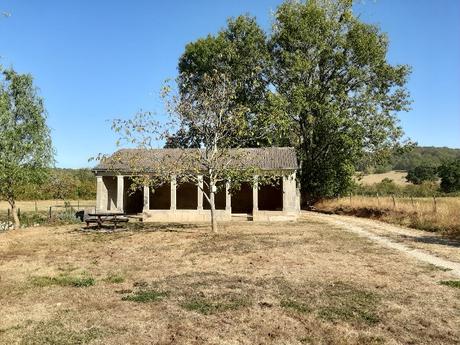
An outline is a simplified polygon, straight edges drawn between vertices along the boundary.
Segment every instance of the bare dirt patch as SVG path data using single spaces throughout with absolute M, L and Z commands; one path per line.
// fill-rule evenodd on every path
M 0 344 L 393 344 L 457 344 L 460 340 L 460 291 L 453 283 L 441 284 L 456 279 L 448 272 L 423 264 L 319 220 L 305 221 L 297 223 L 269 224 L 238 223 L 222 225 L 220 234 L 211 235 L 207 226 L 154 226 L 115 233 L 94 234 L 77 231 L 75 226 L 27 229 L 0 234 L 0 313 L 1 317 Z

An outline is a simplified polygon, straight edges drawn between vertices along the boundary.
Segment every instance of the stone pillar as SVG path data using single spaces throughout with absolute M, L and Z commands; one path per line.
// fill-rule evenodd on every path
M 118 175 L 117 178 L 117 208 L 120 212 L 124 212 L 124 176 L 120 175 Z
M 171 177 L 171 181 L 170 186 L 171 186 L 170 197 L 171 204 L 170 205 L 170 210 L 176 210 L 176 183 L 177 183 L 175 174 Z
M 108 196 L 108 192 L 103 180 L 103 176 L 96 176 L 97 189 L 96 202 L 96 210 L 99 211 L 107 211 Z
M 295 175 L 295 172 L 287 176 L 283 176 L 283 211 L 294 211 L 298 210 L 297 204 L 299 200 Z
M 258 210 L 258 175 L 254 176 L 253 193 L 253 214 L 257 212 Z
M 149 210 L 150 206 L 150 190 L 149 185 L 144 185 L 143 188 L 143 202 L 144 202 L 143 206 L 143 210 L 144 212 Z
M 230 187 L 230 183 L 231 182 L 227 181 L 225 187 L 226 199 L 225 210 L 230 213 L 231 213 L 231 200 Z
M 96 176 L 96 210 L 102 210 L 102 197 L 103 181 L 102 176 Z
M 287 176 L 283 175 L 282 178 L 282 209 L 283 211 L 287 211 L 287 205 L 288 187 L 287 189 L 288 180 Z
M 198 183 L 197 194 L 198 192 L 197 201 L 197 210 L 203 210 L 203 177 L 202 175 L 198 175 Z

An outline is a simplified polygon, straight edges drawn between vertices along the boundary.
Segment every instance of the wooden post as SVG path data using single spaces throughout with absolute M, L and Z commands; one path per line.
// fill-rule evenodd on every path
M 19 207 L 17 213 L 18 211 L 18 217 L 20 220 L 21 216 L 21 211 Z
M 7 229 L 9 229 L 10 219 L 10 210 L 8 207 L 7 218 Z
M 433 205 L 433 209 L 434 213 L 437 213 L 437 203 L 436 196 L 433 196 L 433 200 L 434 204 Z
M 49 219 L 51 219 L 52 215 L 52 206 L 50 206 L 49 209 Z
M 350 201 L 350 206 L 352 203 L 352 194 L 351 192 L 349 197 Z
M 81 210 L 80 209 L 79 200 L 77 200 L 77 211 Z
M 38 212 L 37 202 L 35 199 L 35 212 Z
M 396 208 L 396 204 L 394 195 L 392 194 L 393 207 L 394 211 Z
M 380 203 L 379 194 L 377 191 L 377 195 L 376 193 L 378 208 L 380 205 Z

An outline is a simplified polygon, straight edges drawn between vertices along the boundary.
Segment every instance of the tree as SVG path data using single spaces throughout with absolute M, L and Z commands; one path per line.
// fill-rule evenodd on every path
M 20 226 L 16 204 L 16 200 L 19 192 L 23 186 L 29 183 L 38 183 L 46 177 L 47 169 L 54 161 L 53 157 L 54 153 L 51 142 L 50 132 L 46 124 L 46 114 L 42 99 L 38 96 L 33 84 L 32 76 L 27 74 L 19 74 L 11 69 L 2 71 L 3 80 L 0 86 L 0 197 L 8 201 L 12 209 L 15 228 Z
M 407 181 L 417 185 L 423 184 L 421 183 L 425 182 L 432 182 L 436 181 L 437 177 L 437 170 L 435 167 L 427 166 L 418 166 L 408 171 L 406 178 Z
M 460 158 L 458 159 L 449 161 L 444 163 L 438 169 L 438 174 L 441 179 L 441 191 L 448 193 L 453 192 L 460 191 Z
M 296 135 L 296 141 L 291 143 L 297 147 L 302 166 L 301 183 L 303 194 L 307 193 L 311 200 L 343 193 L 351 187 L 355 166 L 365 158 L 372 162 L 385 160 L 394 147 L 399 145 L 402 134 L 395 112 L 407 110 L 409 104 L 408 93 L 404 86 L 411 68 L 406 65 L 392 65 L 387 61 L 388 39 L 376 26 L 361 22 L 352 12 L 352 0 L 311 0 L 306 2 L 286 1 L 276 11 L 270 43 L 273 65 L 271 80 L 284 107 L 283 115 Z
M 178 68 L 179 72 L 179 91 L 184 94 L 198 87 L 206 87 L 206 82 L 202 79 L 215 71 L 226 75 L 236 88 L 232 106 L 244 108 L 244 119 L 246 123 L 246 131 L 239 134 L 248 147 L 269 146 L 279 142 L 283 137 L 282 132 L 283 128 L 276 123 L 271 115 L 271 100 L 269 86 L 270 53 L 267 44 L 267 37 L 254 18 L 249 16 L 240 16 L 233 19 L 229 19 L 226 27 L 214 36 L 208 36 L 188 44 L 179 60 Z M 189 123 L 186 131 L 182 130 L 174 134 L 167 140 L 166 147 L 196 147 L 194 128 Z M 259 132 L 269 125 L 272 131 L 265 131 L 267 137 L 260 137 Z
M 166 154 L 155 161 L 149 161 L 147 165 L 143 164 L 145 151 L 137 150 L 127 158 L 123 150 L 112 156 L 109 161 L 104 157 L 100 157 L 106 165 L 115 170 L 119 162 L 128 160 L 129 170 L 134 177 L 133 189 L 146 185 L 155 188 L 164 183 L 169 182 L 173 175 L 178 183 L 191 182 L 199 187 L 210 206 L 212 231 L 217 233 L 217 223 L 215 213 L 215 194 L 231 180 L 232 188 L 237 188 L 243 180 L 252 182 L 258 169 L 249 163 L 247 151 L 238 149 L 245 146 L 243 133 L 247 130 L 246 109 L 236 102 L 236 92 L 238 85 L 224 74 L 213 71 L 209 74 L 203 74 L 198 85 L 193 84 L 184 92 L 179 92 L 168 84 L 164 87 L 163 95 L 170 118 L 165 124 L 157 121 L 151 112 L 139 112 L 132 120 L 114 120 L 113 128 L 120 136 L 119 143 L 130 143 L 141 149 L 151 149 L 157 142 L 170 137 L 170 127 L 175 127 L 177 131 L 189 133 L 193 127 L 193 140 L 195 144 L 193 149 L 180 148 L 181 152 L 172 158 Z M 275 183 L 275 177 L 266 173 L 257 180 L 260 184 Z M 187 76 L 181 75 L 177 82 L 183 82 Z M 258 132 L 260 137 L 264 136 L 264 132 Z M 257 139 L 256 135 L 250 139 Z

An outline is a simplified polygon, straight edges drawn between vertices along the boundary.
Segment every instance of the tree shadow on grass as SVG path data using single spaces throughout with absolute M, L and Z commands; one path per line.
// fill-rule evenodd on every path
M 416 236 L 402 235 L 400 236 L 403 240 L 416 242 L 430 244 L 435 244 L 447 246 L 451 247 L 460 248 L 460 241 L 455 239 L 451 239 L 443 237 L 435 236 Z
M 69 232 L 79 232 L 95 234 L 106 234 L 125 233 L 148 232 L 161 232 L 184 233 L 192 233 L 203 230 L 207 230 L 209 227 L 208 225 L 200 224 L 167 223 L 154 223 L 132 222 L 133 223 L 128 223 L 121 227 L 114 228 L 109 226 L 103 226 L 100 228 L 97 226 L 93 226 L 74 229 Z

